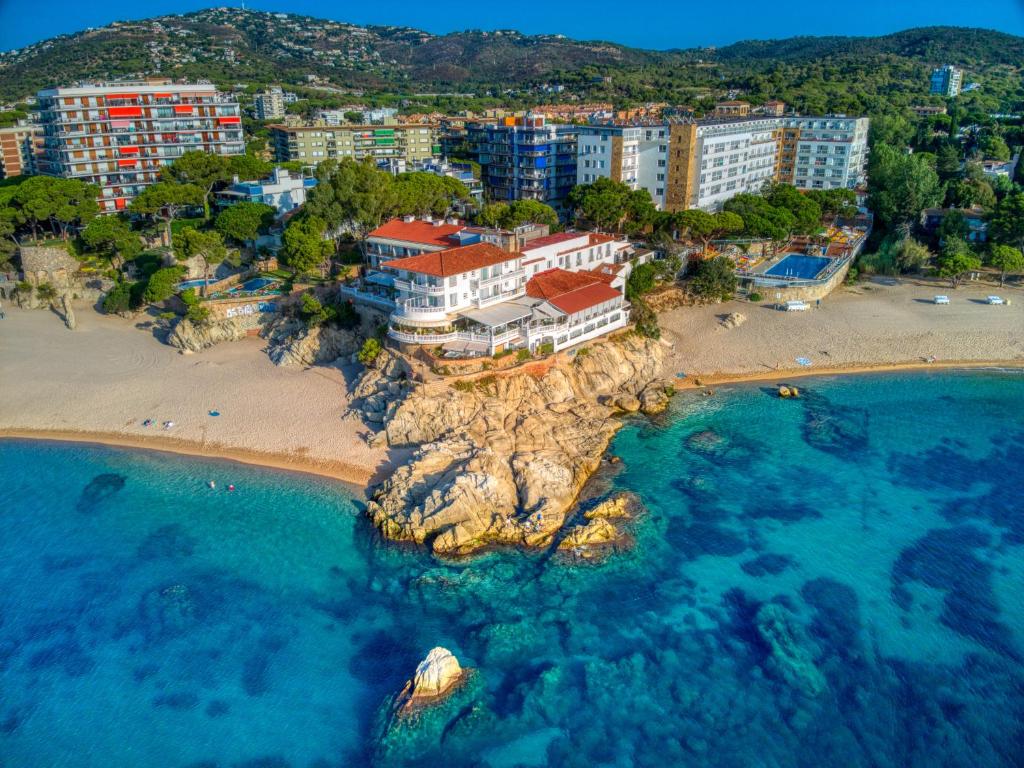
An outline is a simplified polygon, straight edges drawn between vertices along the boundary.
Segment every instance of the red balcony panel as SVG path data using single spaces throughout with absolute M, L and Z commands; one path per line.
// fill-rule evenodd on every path
M 190 105 L 175 105 L 173 108 L 175 113 L 181 115 L 190 115 L 194 114 L 194 107 Z
M 108 113 L 110 118 L 142 117 L 142 109 L 139 107 L 108 107 Z
M 139 146 L 120 146 L 119 149 L 120 154 L 125 155 L 139 154 Z
M 137 164 L 137 160 L 133 159 L 118 159 L 118 167 L 127 167 L 134 168 Z
M 218 118 L 218 123 L 223 124 L 240 124 L 241 120 L 240 116 L 226 116 Z
M 114 201 L 115 207 L 117 210 L 121 210 L 125 209 L 127 202 L 126 198 L 116 198 Z

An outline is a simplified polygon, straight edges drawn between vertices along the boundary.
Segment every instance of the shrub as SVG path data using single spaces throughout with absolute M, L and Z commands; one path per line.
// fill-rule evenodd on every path
M 184 273 L 183 267 L 176 266 L 159 269 L 151 275 L 147 283 L 142 297 L 146 303 L 156 303 L 165 300 L 174 294 L 177 284 Z
M 130 307 L 131 288 L 129 284 L 124 282 L 119 282 L 107 293 L 102 302 L 102 309 L 107 314 L 120 314 L 128 311 Z
M 375 338 L 367 338 L 364 342 L 361 348 L 357 354 L 357 359 L 363 364 L 367 366 L 371 365 L 378 357 L 382 351 L 381 343 Z
M 207 324 L 210 319 L 210 309 L 202 304 L 198 302 L 188 307 L 186 318 L 191 321 L 194 325 L 201 326 Z
M 553 342 L 546 342 L 539 345 L 537 349 L 538 354 L 543 355 L 549 355 L 554 353 L 554 346 Z
M 759 302 L 763 301 L 763 297 L 761 293 L 757 292 L 753 292 L 748 295 L 748 300 L 752 302 Z
M 31 297 L 34 291 L 34 287 L 29 281 L 18 281 L 15 286 L 15 291 L 22 296 Z
M 511 354 L 512 354 L 513 350 L 509 348 L 505 348 L 505 349 L 495 352 L 492 357 L 496 360 L 500 359 Z
M 41 282 L 36 288 L 36 294 L 41 301 L 48 302 L 52 302 L 57 296 L 57 291 L 49 282 Z
M 523 348 L 518 350 L 516 354 L 518 362 L 523 362 L 529 360 L 531 357 L 531 352 L 527 349 Z
M 474 382 L 467 380 L 458 380 L 451 383 L 451 387 L 456 390 L 462 392 L 471 392 L 474 390 L 475 386 Z
M 643 300 L 637 300 L 633 302 L 631 318 L 633 320 L 637 333 L 645 337 L 659 340 L 661 333 L 656 314 Z
M 721 300 L 731 299 L 736 289 L 737 282 L 732 261 L 726 257 L 721 256 L 700 263 L 692 282 L 693 290 L 699 295 L 705 298 Z

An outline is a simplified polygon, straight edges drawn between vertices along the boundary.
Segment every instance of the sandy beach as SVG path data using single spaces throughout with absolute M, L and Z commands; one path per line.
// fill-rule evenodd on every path
M 78 329 L 69 332 L 53 312 L 9 309 L 0 326 L 0 435 L 100 442 L 215 457 L 325 475 L 363 486 L 390 470 L 392 456 L 365 443 L 366 426 L 355 416 L 346 416 L 348 381 L 358 371 L 324 366 L 305 370 L 275 367 L 263 351 L 264 342 L 257 337 L 220 345 L 200 354 L 184 355 L 157 340 L 150 330 L 136 327 L 137 322 L 101 315 L 84 306 L 77 309 Z M 161 429 L 164 421 L 174 421 L 173 429 Z M 142 427 L 145 419 L 154 419 L 154 426 Z
M 181 355 L 134 321 L 100 315 L 88 307 L 80 307 L 77 330 L 69 332 L 52 312 L 9 309 L 0 326 L 0 436 L 88 441 L 215 457 L 329 476 L 364 487 L 386 475 L 408 452 L 369 448 L 365 439 L 368 429 L 356 415 L 347 415 L 348 393 L 357 368 L 319 367 L 303 370 L 276 367 L 268 359 L 258 338 L 223 344 L 199 354 Z M 954 366 L 1024 366 L 1024 290 L 972 285 L 954 291 L 935 283 L 877 280 L 841 290 L 808 312 L 791 313 L 740 301 L 711 306 L 678 308 L 662 314 L 663 339 L 675 347 L 666 376 L 686 372 L 685 386 L 698 377 L 705 384 L 833 373 Z M 720 320 L 729 312 L 742 312 L 749 319 L 736 329 L 725 329 Z M 983 299 L 993 292 L 1011 300 L 1011 306 L 989 306 Z M 950 295 L 950 306 L 937 306 L 930 300 L 937 292 Z M 807 357 L 813 365 L 801 368 L 795 358 Z M 164 421 L 174 421 L 173 429 L 161 429 Z M 144 419 L 154 419 L 154 426 L 142 427 Z
M 704 383 L 783 378 L 820 374 L 919 368 L 1001 366 L 1024 366 L 1024 291 L 987 284 L 972 284 L 953 290 L 945 283 L 881 278 L 840 289 L 818 306 L 803 312 L 782 312 L 770 305 L 739 301 L 703 307 L 680 307 L 660 315 L 664 339 L 673 345 L 672 373 L 685 372 L 689 381 L 698 376 Z M 737 328 L 727 329 L 720 322 L 730 312 L 744 313 L 748 320 Z M 987 305 L 984 298 L 993 293 L 1011 301 L 1010 306 Z M 931 299 L 938 293 L 950 296 L 950 306 L 935 305 Z M 799 356 L 811 360 L 811 366 L 802 366 L 795 362 Z

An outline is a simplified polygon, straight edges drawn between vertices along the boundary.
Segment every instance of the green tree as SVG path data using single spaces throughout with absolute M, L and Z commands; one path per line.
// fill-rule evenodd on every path
M 130 309 L 131 293 L 131 285 L 122 281 L 115 284 L 113 288 L 107 293 L 103 300 L 102 305 L 103 311 L 108 314 L 124 314 Z
M 990 134 L 983 137 L 979 144 L 979 148 L 985 158 L 1004 162 L 1010 160 L 1011 156 L 1011 151 L 1005 140 L 999 135 Z
M 395 179 L 395 190 L 398 200 L 396 213 L 420 216 L 432 215 L 443 217 L 449 214 L 457 202 L 470 200 L 469 192 L 465 185 L 457 179 L 425 172 L 402 173 Z
M 142 244 L 139 237 L 121 217 L 111 215 L 97 217 L 91 220 L 81 233 L 81 238 L 89 249 L 103 253 L 109 257 L 116 268 L 120 268 L 124 261 L 133 260 L 142 250 Z
M 1001 244 L 997 244 L 992 247 L 988 263 L 1000 271 L 1000 286 L 1004 285 L 1007 274 L 1024 272 L 1024 252 L 1017 248 Z
M 702 253 L 706 252 L 707 247 L 715 232 L 715 220 L 713 215 L 703 210 L 694 208 L 676 213 L 673 218 L 676 226 L 681 232 L 685 232 L 688 237 L 700 241 L 702 245 Z
M 989 221 L 990 228 L 995 239 L 1000 243 L 1013 245 L 1024 251 L 1024 192 L 1014 192 L 1006 196 L 996 207 Z
M 269 177 L 273 168 L 272 164 L 252 154 L 247 154 L 231 156 L 228 160 L 227 172 L 222 180 L 226 182 L 236 176 L 243 181 L 254 181 Z
M 901 241 L 895 255 L 895 263 L 900 272 L 916 272 L 921 270 L 929 264 L 933 255 L 926 246 L 912 238 L 908 237 Z
M 315 216 L 297 216 L 290 221 L 283 234 L 281 254 L 285 263 L 299 274 L 308 274 L 319 268 L 323 273 L 325 264 L 329 261 L 335 250 L 333 243 L 324 237 L 326 227 L 323 221 Z
M 970 235 L 970 227 L 965 217 L 961 211 L 957 210 L 949 210 L 943 217 L 937 232 L 941 243 L 950 238 L 954 239 L 967 240 Z
M 821 210 L 822 214 L 848 218 L 855 216 L 857 212 L 856 200 L 857 196 L 854 190 L 843 188 L 824 190 L 810 190 L 805 193 L 807 197 L 817 203 Z
M 559 225 L 558 213 L 550 206 L 535 200 L 517 200 L 509 204 L 507 215 L 502 224 L 503 228 L 512 229 L 527 224 L 538 224 L 547 225 L 554 231 Z
M 508 214 L 509 207 L 507 203 L 501 202 L 484 204 L 477 212 L 475 218 L 476 223 L 481 226 L 491 228 L 498 228 L 502 226 L 502 222 Z
M 631 191 L 627 185 L 621 182 L 617 182 L 605 177 L 600 177 L 594 183 L 575 186 L 568 194 L 567 203 L 581 217 L 595 224 L 599 229 L 618 230 L 626 216 L 629 197 Z
M 656 283 L 658 275 L 658 269 L 655 264 L 650 262 L 634 267 L 626 283 L 626 297 L 629 301 L 633 301 L 643 296 L 652 290 Z
M 948 180 L 958 176 L 961 172 L 962 160 L 962 156 L 959 144 L 949 142 L 944 144 L 939 148 L 937 159 L 936 170 L 941 179 Z
M 981 267 L 981 261 L 965 241 L 957 238 L 951 238 L 944 244 L 938 259 L 939 276 L 950 279 L 952 288 L 958 288 L 965 274 L 977 270 Z
M 31 226 L 34 238 L 38 240 L 38 227 L 48 223 L 52 231 L 67 240 L 70 226 L 87 224 L 98 212 L 97 196 L 98 188 L 75 179 L 68 179 L 45 176 L 34 176 L 19 184 L 10 201 L 18 210 L 18 217 Z
M 868 199 L 873 210 L 882 223 L 892 231 L 909 232 L 923 210 L 938 205 L 943 197 L 943 190 L 937 174 L 928 164 L 914 155 L 908 154 L 882 143 L 872 150 L 869 171 L 870 190 Z
M 363 365 L 368 366 L 372 365 L 376 360 L 383 350 L 380 341 L 372 337 L 365 340 L 361 348 L 357 354 L 357 358 Z
M 276 209 L 272 206 L 256 202 L 241 202 L 224 209 L 217 216 L 214 223 L 215 228 L 224 236 L 243 244 L 255 240 L 259 235 L 261 231 L 266 231 L 275 221 Z
M 720 256 L 715 258 L 701 262 L 691 283 L 693 291 L 704 298 L 725 301 L 731 299 L 735 293 L 737 282 L 733 263 L 728 257 Z
M 165 221 L 165 237 L 168 244 L 172 242 L 171 222 L 184 210 L 202 205 L 204 201 L 203 189 L 193 184 L 179 184 L 171 182 L 159 182 L 144 189 L 131 203 L 130 210 L 134 213 Z
M 792 232 L 799 234 L 813 234 L 821 229 L 822 209 L 815 200 L 806 196 L 794 187 L 786 184 L 774 184 L 766 192 L 764 197 L 771 205 L 788 211 L 792 214 L 794 221 Z
M 143 294 L 143 300 L 149 304 L 157 303 L 166 300 L 175 293 L 176 288 L 184 273 L 184 269 L 179 266 L 160 268 L 150 276 Z
M 190 228 L 184 228 L 175 240 L 175 249 L 177 258 L 182 261 L 198 257 L 204 264 L 204 294 L 209 282 L 210 268 L 219 264 L 227 257 L 227 251 L 220 233 L 215 231 L 205 232 Z
M 305 213 L 323 222 L 327 231 L 338 231 L 347 230 L 355 235 L 365 259 L 365 241 L 370 232 L 398 213 L 400 201 L 394 178 L 390 173 L 379 170 L 370 163 L 360 163 L 346 157 L 339 162 L 325 161 L 318 166 L 317 172 L 320 183 L 312 190 L 305 207 Z
M 751 237 L 766 238 L 776 243 L 782 243 L 788 240 L 796 226 L 795 216 L 788 210 L 771 205 L 764 197 L 750 194 L 740 194 L 724 203 L 724 209 L 739 216 L 744 223 L 744 233 Z
M 231 179 L 230 161 L 227 156 L 199 151 L 188 151 L 178 158 L 171 164 L 162 167 L 161 176 L 168 181 L 173 181 L 186 185 L 195 185 L 202 190 L 202 202 L 205 219 L 210 217 L 209 198 L 215 186 Z

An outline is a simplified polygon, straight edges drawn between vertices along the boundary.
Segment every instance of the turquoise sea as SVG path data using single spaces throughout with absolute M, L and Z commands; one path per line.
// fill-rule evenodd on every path
M 755 384 L 721 389 L 714 398 L 678 397 L 671 414 L 627 424 L 612 446 L 624 463 L 598 483 L 639 494 L 648 511 L 634 526 L 635 547 L 592 566 L 549 556 L 495 553 L 461 563 L 439 563 L 417 552 L 380 542 L 343 485 L 233 464 L 90 446 L 0 441 L 0 767 L 208 766 L 262 768 L 382 765 L 446 766 L 1008 766 L 1024 764 L 1024 375 L 992 372 L 807 379 L 801 400 L 784 402 Z M 430 647 L 447 646 L 475 673 L 450 702 L 382 736 L 388 702 Z

